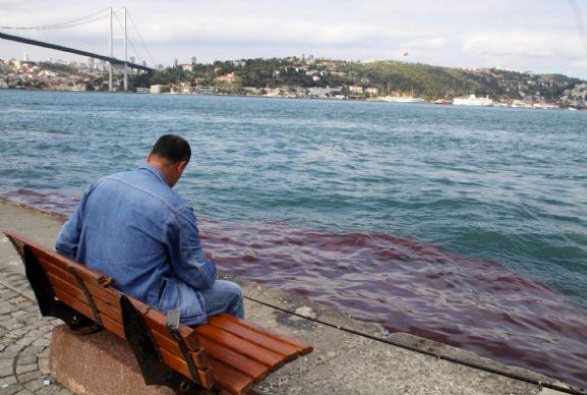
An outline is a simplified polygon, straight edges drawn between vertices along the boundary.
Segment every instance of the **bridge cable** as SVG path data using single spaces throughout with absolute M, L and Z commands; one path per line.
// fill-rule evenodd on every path
M 138 59 L 139 56 L 138 52 L 136 49 L 131 39 L 130 39 L 127 34 L 127 40 L 135 54 Z M 122 23 L 116 14 L 114 14 L 115 17 L 121 29 L 124 29 L 124 27 Z
M 128 15 L 132 25 L 133 25 L 134 29 L 138 36 L 151 61 L 153 66 L 157 65 L 156 64 L 148 48 L 145 43 L 145 42 L 136 25 L 130 13 L 129 14 L 127 10 L 127 15 Z
M 0 26 L 0 29 L 11 30 L 42 30 L 61 29 L 73 27 L 84 24 L 93 22 L 100 19 L 107 17 L 107 13 L 104 13 L 110 9 L 106 8 L 95 13 L 66 22 L 57 23 L 55 24 L 35 26 Z

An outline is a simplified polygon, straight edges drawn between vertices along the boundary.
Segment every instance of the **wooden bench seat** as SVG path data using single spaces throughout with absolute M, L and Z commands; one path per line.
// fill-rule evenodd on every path
M 284 364 L 312 351 L 312 346 L 267 331 L 253 324 L 228 314 L 222 314 L 209 318 L 207 324 L 194 327 L 169 324 L 167 316 L 112 287 L 114 280 L 24 238 L 11 231 L 5 231 L 6 235 L 22 257 L 28 278 L 37 299 L 42 314 L 61 318 L 74 330 L 101 327 L 128 341 L 136 356 L 147 384 L 164 384 L 185 390 L 188 383 L 195 383 L 204 388 L 218 387 L 235 394 L 246 392 L 253 385 Z M 181 375 L 174 378 L 169 378 L 169 368 Z M 156 364 L 166 367 L 164 372 Z

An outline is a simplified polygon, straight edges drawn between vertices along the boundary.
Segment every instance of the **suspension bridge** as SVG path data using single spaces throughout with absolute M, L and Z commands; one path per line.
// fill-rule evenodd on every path
M 147 56 L 153 66 L 155 62 L 136 25 L 126 7 L 115 8 L 110 7 L 89 15 L 65 22 L 36 26 L 0 26 L 0 39 L 7 40 L 74 54 L 100 60 L 108 63 L 109 81 L 109 90 L 114 91 L 113 74 L 113 66 L 120 66 L 123 70 L 123 83 L 125 92 L 129 87 L 129 71 L 133 69 L 149 72 L 154 71 L 154 67 L 149 68 L 146 58 Z M 5 30 L 25 32 L 43 32 L 95 25 L 103 22 L 107 22 L 109 54 L 102 54 L 83 49 L 48 42 L 31 37 L 5 33 Z M 139 52 L 129 36 L 131 31 L 130 26 L 132 31 L 141 42 L 144 56 L 138 56 Z M 123 41 L 123 57 L 119 58 L 114 56 L 115 44 L 118 40 Z M 132 60 L 139 58 L 144 58 L 142 64 L 137 63 Z M 134 54 L 129 62 L 129 45 Z M 123 35 L 119 38 L 114 34 L 117 29 Z M 119 25 L 115 28 L 114 21 Z

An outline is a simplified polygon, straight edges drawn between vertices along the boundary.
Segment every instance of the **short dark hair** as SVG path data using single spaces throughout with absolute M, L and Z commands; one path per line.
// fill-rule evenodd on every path
M 179 135 L 167 134 L 159 138 L 153 147 L 151 154 L 164 158 L 174 163 L 182 161 L 189 161 L 191 157 L 191 149 L 189 143 Z

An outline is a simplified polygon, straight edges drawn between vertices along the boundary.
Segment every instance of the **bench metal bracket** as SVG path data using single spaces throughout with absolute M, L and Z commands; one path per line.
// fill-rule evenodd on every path
M 175 340 L 179 347 L 185 360 L 193 380 L 196 384 L 200 384 L 199 376 L 198 371 L 194 363 L 193 359 L 187 346 L 183 340 L 179 331 L 180 311 L 176 309 L 167 311 L 167 320 L 166 325 L 167 329 L 170 334 Z
M 47 274 L 35 255 L 29 246 L 25 245 L 23 248 L 23 253 L 22 257 L 24 262 L 26 275 L 36 297 L 40 311 L 43 316 L 50 316 L 58 318 L 64 321 L 70 329 L 77 332 L 92 333 L 100 329 L 95 326 L 93 321 L 82 315 L 56 298 Z
M 93 298 L 90 293 L 82 279 L 74 268 L 70 266 L 67 266 L 67 270 L 71 275 L 74 279 L 79 287 L 83 292 L 86 298 L 87 302 L 91 309 L 93 314 L 95 323 L 99 326 L 103 326 L 101 319 Z
M 126 296 L 122 295 L 120 300 L 125 336 L 137 360 L 145 381 L 146 385 L 164 385 L 172 389 L 177 393 L 197 393 L 198 389 L 189 385 L 189 381 L 182 375 L 165 365 L 154 339 L 141 314 L 134 306 Z

